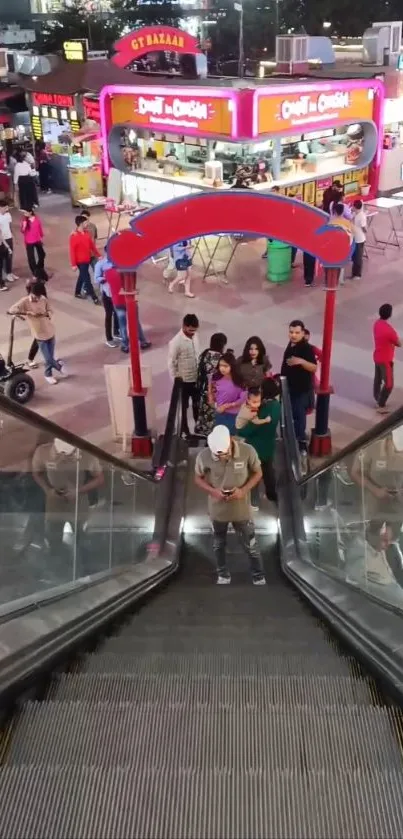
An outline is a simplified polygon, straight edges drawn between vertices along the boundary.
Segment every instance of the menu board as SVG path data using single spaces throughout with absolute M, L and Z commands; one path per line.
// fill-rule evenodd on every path
M 329 176 L 300 184 L 286 185 L 280 188 L 280 194 L 297 198 L 313 206 L 321 207 L 323 202 L 323 192 L 330 186 L 335 178 L 340 181 L 344 187 L 346 196 L 350 197 L 359 195 L 361 191 L 361 187 L 366 186 L 368 182 L 369 169 L 367 167 L 357 170 L 351 170 L 345 173 L 333 176 Z

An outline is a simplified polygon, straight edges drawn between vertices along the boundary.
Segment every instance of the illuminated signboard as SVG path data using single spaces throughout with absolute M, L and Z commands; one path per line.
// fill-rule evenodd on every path
M 36 140 L 41 140 L 43 136 L 42 121 L 40 117 L 34 114 L 31 119 L 32 131 L 33 135 Z
M 88 119 L 93 120 L 99 123 L 100 121 L 100 107 L 99 100 L 92 100 L 84 98 L 83 101 L 83 106 L 85 117 Z
M 40 106 L 53 106 L 61 108 L 74 108 L 75 106 L 74 96 L 70 95 L 50 94 L 51 93 L 34 92 L 32 95 L 32 104 Z
M 83 62 L 87 61 L 88 42 L 84 39 L 75 39 L 77 40 L 65 41 L 63 44 L 63 56 L 66 61 L 73 62 Z
M 211 97 L 184 95 L 176 93 L 165 94 L 145 93 L 130 95 L 113 96 L 111 103 L 113 125 L 127 123 L 152 129 L 158 128 L 168 133 L 180 130 L 184 132 L 188 131 L 205 136 L 231 136 L 233 132 L 233 110 L 235 106 L 231 98 Z
M 366 87 L 352 89 L 341 82 L 336 86 L 320 90 L 320 86 L 313 88 L 304 88 L 299 92 L 288 93 L 284 85 L 284 93 L 279 95 L 276 90 L 276 95 L 264 95 L 258 92 L 257 125 L 257 134 L 263 134 L 282 133 L 298 127 L 316 126 L 320 124 L 337 123 L 351 123 L 372 120 L 373 116 L 374 92 L 372 88 Z
M 167 26 L 141 27 L 129 33 L 114 44 L 115 53 L 112 57 L 112 61 L 120 67 L 127 67 L 135 60 L 148 53 L 158 51 L 171 51 L 179 53 L 196 55 L 201 53 L 197 39 L 185 31 Z

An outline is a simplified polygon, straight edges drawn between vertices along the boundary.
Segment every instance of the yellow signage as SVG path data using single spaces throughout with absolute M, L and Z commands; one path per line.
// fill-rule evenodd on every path
M 67 41 L 63 43 L 63 55 L 66 61 L 75 62 L 85 62 L 87 59 L 87 42 L 85 39 L 79 40 L 75 40 Z

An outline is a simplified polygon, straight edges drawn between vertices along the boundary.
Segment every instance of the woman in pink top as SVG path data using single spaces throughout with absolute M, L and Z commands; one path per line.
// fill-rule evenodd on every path
M 43 245 L 43 229 L 40 219 L 35 214 L 34 208 L 30 210 L 22 210 L 23 218 L 21 222 L 21 231 L 23 236 L 26 249 L 28 262 L 33 278 L 40 280 L 47 280 L 48 278 L 45 269 L 45 251 Z
M 215 419 L 215 424 L 225 425 L 231 434 L 235 434 L 235 424 L 236 416 L 241 406 L 246 400 L 247 394 L 242 385 L 242 381 L 236 365 L 236 360 L 234 355 L 228 351 L 221 356 L 219 361 L 217 370 L 213 375 L 209 387 L 209 401 L 211 405 L 214 405 L 216 414 Z

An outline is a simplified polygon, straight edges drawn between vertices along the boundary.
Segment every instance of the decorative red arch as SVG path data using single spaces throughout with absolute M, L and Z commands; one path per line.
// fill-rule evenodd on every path
M 156 25 L 151 27 L 143 27 L 129 33 L 114 44 L 115 53 L 111 60 L 118 66 L 122 68 L 128 67 L 133 61 L 148 53 L 160 51 L 170 51 L 182 54 L 202 54 L 197 39 L 185 31 L 173 27 Z
M 272 193 L 261 194 L 248 190 L 206 192 L 175 199 L 157 206 L 143 213 L 130 223 L 131 229 L 115 234 L 108 242 L 108 256 L 117 269 L 124 271 L 135 271 L 142 262 L 180 241 L 194 239 L 202 235 L 225 233 L 240 233 L 280 240 L 314 255 L 324 266 L 339 266 L 348 260 L 351 252 L 350 238 L 344 229 L 329 224 L 329 216 L 322 211 L 296 200 Z

